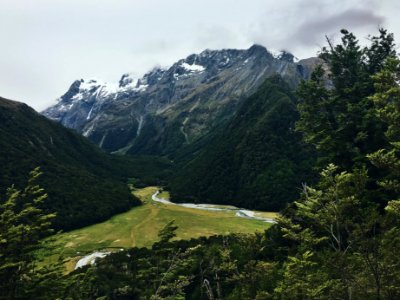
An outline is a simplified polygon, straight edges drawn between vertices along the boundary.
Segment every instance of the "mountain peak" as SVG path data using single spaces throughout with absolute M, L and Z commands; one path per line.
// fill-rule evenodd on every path
M 133 83 L 134 79 L 135 78 L 132 78 L 131 74 L 127 73 L 125 73 L 125 75 L 124 73 L 119 81 L 119 86 L 120 88 L 124 87 Z
M 283 61 L 293 62 L 292 63 L 296 61 L 294 60 L 298 60 L 297 59 L 292 53 L 285 51 L 287 50 L 282 50 L 277 56 L 276 58 Z
M 248 53 L 252 55 L 258 53 L 263 53 L 261 54 L 269 53 L 267 49 L 263 46 L 259 44 L 254 44 L 247 50 L 248 52 Z
M 66 100 L 66 99 L 70 99 L 79 92 L 80 86 L 83 81 L 83 79 L 79 79 L 81 80 L 75 80 L 71 85 L 65 94 L 58 98 L 58 102 L 62 102 Z

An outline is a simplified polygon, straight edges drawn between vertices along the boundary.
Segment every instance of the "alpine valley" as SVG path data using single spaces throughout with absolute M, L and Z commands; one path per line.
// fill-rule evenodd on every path
M 22 103 L 0 97 L 0 300 L 51 299 L 227 300 L 358 299 L 392 300 L 400 298 L 400 65 L 393 34 L 380 27 L 377 34 L 360 43 L 354 34 L 345 29 L 340 31 L 341 39 L 336 43 L 329 39 L 316 57 L 300 60 L 286 51 L 275 54 L 258 44 L 244 50 L 231 49 L 207 50 L 181 59 L 167 68 L 156 67 L 138 79 L 127 72 L 114 85 L 95 79 L 77 79 L 54 105 L 39 113 Z

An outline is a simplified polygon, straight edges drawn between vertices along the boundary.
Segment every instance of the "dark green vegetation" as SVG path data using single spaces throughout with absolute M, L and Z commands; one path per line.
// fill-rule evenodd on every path
M 263 210 L 279 210 L 297 198 L 302 183 L 312 181 L 313 177 L 312 169 L 316 156 L 312 148 L 303 142 L 301 133 L 295 131 L 295 123 L 299 117 L 296 105 L 296 99 L 282 79 L 278 76 L 266 81 L 257 92 L 246 100 L 226 127 L 219 133 L 213 136 L 198 156 L 181 169 L 177 171 L 169 186 L 173 201 L 197 201 L 232 205 Z
M 322 68 L 316 70 L 311 80 L 302 84 L 298 91 L 300 117 L 296 129 L 304 135 L 306 141 L 315 146 L 319 160 L 319 176 L 313 186 L 304 185 L 301 196 L 283 211 L 278 223 L 264 232 L 251 235 L 235 235 L 193 239 L 188 241 L 172 241 L 178 230 L 174 222 L 169 222 L 159 231 L 158 240 L 151 248 L 135 248 L 114 253 L 90 266 L 83 267 L 63 276 L 54 271 L 54 283 L 59 289 L 50 289 L 44 298 L 89 299 L 290 299 L 400 299 L 400 291 L 400 197 L 400 61 L 396 54 L 392 36 L 381 28 L 379 37 L 372 37 L 369 47 L 360 47 L 352 34 L 344 30 L 341 43 L 324 50 L 321 55 L 331 71 L 325 75 Z M 14 228 L 2 224 L 0 241 L 5 242 Z M 29 292 L 32 299 L 44 295 L 34 289 Z M 29 283 L 33 283 L 36 277 L 18 275 Z M 16 286 L 6 282 L 5 287 L 11 291 Z M 15 294 L 20 300 L 28 293 Z M 9 213 L 0 213 L 2 220 Z M 24 241 L 16 241 L 22 245 L 29 244 Z M 31 223 L 35 226 L 36 221 L 34 217 Z
M 32 295 L 32 290 L 35 297 L 45 296 L 46 291 L 51 291 L 54 286 L 50 279 L 53 272 L 57 272 L 57 268 L 43 268 L 37 271 L 36 267 L 35 250 L 42 249 L 47 245 L 42 240 L 47 236 L 53 232 L 50 228 L 52 220 L 55 218 L 55 214 L 45 214 L 41 208 L 46 200 L 48 195 L 37 184 L 37 179 L 41 174 L 38 168 L 30 172 L 30 176 L 27 186 L 22 190 L 18 190 L 14 188 L 9 188 L 5 199 L 1 199 L 0 212 L 0 299 L 29 299 Z
M 142 155 L 136 156 L 122 156 L 118 158 L 122 165 L 123 161 L 125 166 L 120 166 L 120 170 L 127 169 L 126 176 L 130 178 L 128 182 L 138 188 L 144 187 L 152 185 L 163 185 L 167 184 L 167 181 L 171 176 L 173 172 L 173 162 L 167 158 L 163 157 L 156 156 Z
M 70 229 L 80 227 L 107 219 L 114 214 L 124 211 L 140 203 L 131 194 L 126 184 L 127 176 L 134 176 L 135 164 L 107 154 L 84 138 L 70 130 L 40 115 L 24 104 L 0 98 L 0 193 L 5 194 L 6 189 L 13 184 L 19 189 L 25 185 L 27 173 L 39 166 L 44 174 L 38 181 L 50 196 L 46 201 L 46 211 L 58 213 L 54 224 L 56 229 Z
M 255 299 L 259 295 L 264 297 L 256 299 L 269 299 L 267 289 L 272 290 L 277 281 L 273 279 L 278 273 L 277 263 L 267 262 L 267 258 L 271 255 L 271 246 L 265 247 L 267 241 L 265 234 L 258 234 L 250 236 L 234 235 L 227 237 L 217 236 L 183 241 L 171 242 L 170 238 L 174 237 L 176 228 L 173 222 L 168 224 L 159 233 L 159 242 L 155 243 L 151 249 L 143 248 L 136 248 L 111 255 L 103 260 L 96 263 L 96 267 L 86 267 L 73 272 L 70 277 L 83 279 L 72 284 L 69 295 L 76 298 L 89 299 L 104 297 L 108 299 Z
M 329 79 L 335 88 L 330 89 L 326 87 L 325 73 L 322 67 L 318 68 L 314 73 L 311 80 L 301 84 L 298 90 L 298 94 L 301 100 L 299 107 L 301 117 L 296 129 L 304 133 L 305 140 L 316 147 L 319 153 L 319 166 L 323 167 L 330 163 L 334 163 L 342 170 L 360 169 L 367 168 L 370 179 L 367 184 L 371 200 L 385 206 L 389 198 L 375 182 L 384 175 L 385 171 L 375 166 L 367 156 L 382 148 L 390 147 L 389 141 L 385 133 L 389 123 L 377 111 L 377 106 L 372 99 L 378 91 L 375 75 L 383 68 L 387 58 L 396 57 L 393 36 L 381 29 L 380 36 L 371 38 L 371 47 L 362 48 L 353 34 L 343 31 L 342 44 L 333 47 L 330 43 L 330 49 L 324 48 L 320 56 L 324 59 L 329 66 Z
M 381 147 L 388 145 L 384 133 L 387 125 L 374 112 L 373 101 L 369 98 L 375 91 L 373 75 L 382 68 L 386 57 L 395 55 L 393 37 L 382 30 L 380 37 L 373 38 L 370 48 L 362 49 L 354 35 L 345 33 L 341 44 L 334 47 L 330 44 L 330 49 L 324 48 L 320 55 L 329 67 L 329 79 L 333 85 L 333 89 L 327 89 L 323 68 L 319 67 L 312 76 L 311 80 L 301 84 L 298 90 L 298 95 L 302 100 L 299 106 L 301 118 L 297 125 L 299 131 L 304 133 L 306 141 L 316 146 L 320 154 L 320 166 L 329 163 L 334 163 L 344 168 L 350 168 L 355 165 L 359 166 L 368 162 L 366 155 L 377 150 Z

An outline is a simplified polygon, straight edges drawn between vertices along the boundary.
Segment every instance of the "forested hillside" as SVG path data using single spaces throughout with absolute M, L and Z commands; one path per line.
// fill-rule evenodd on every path
M 267 210 L 279 210 L 297 198 L 302 183 L 311 182 L 314 177 L 312 168 L 316 159 L 316 154 L 313 148 L 303 142 L 301 133 L 295 131 L 295 124 L 299 117 L 296 105 L 297 100 L 283 79 L 278 76 L 267 80 L 258 91 L 246 100 L 225 129 L 211 139 L 198 156 L 176 172 L 170 183 L 173 201 L 196 201 L 237 205 L 235 206 Z
M 127 185 L 127 180 L 134 172 L 135 165 L 119 158 L 110 156 L 81 136 L 55 122 L 51 121 L 37 113 L 25 104 L 0 98 L 0 194 L 4 195 L 7 188 L 13 185 L 20 188 L 25 185 L 30 171 L 37 167 L 41 168 L 43 175 L 39 180 L 40 185 L 47 191 L 49 197 L 44 204 L 46 211 L 58 213 L 53 226 L 59 229 L 70 229 L 83 226 L 104 220 L 116 213 L 124 211 L 140 202 L 131 195 Z

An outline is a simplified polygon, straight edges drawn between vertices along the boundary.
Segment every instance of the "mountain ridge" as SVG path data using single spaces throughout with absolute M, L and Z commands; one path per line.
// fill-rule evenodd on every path
M 127 154 L 147 154 L 164 155 L 173 154 L 183 146 L 190 144 L 207 133 L 233 115 L 241 101 L 257 89 L 266 78 L 279 73 L 293 89 L 302 79 L 308 79 L 315 65 L 319 62 L 317 58 L 311 58 L 295 62 L 292 54 L 285 52 L 275 56 L 261 45 L 254 45 L 245 50 L 232 49 L 214 50 L 207 49 L 198 54 L 192 54 L 178 61 L 168 68 L 155 68 L 137 80 L 128 74 L 123 74 L 117 84 L 111 85 L 95 80 L 76 80 L 64 95 L 60 97 L 57 104 L 43 111 L 43 115 L 79 132 L 90 139 L 108 152 Z

